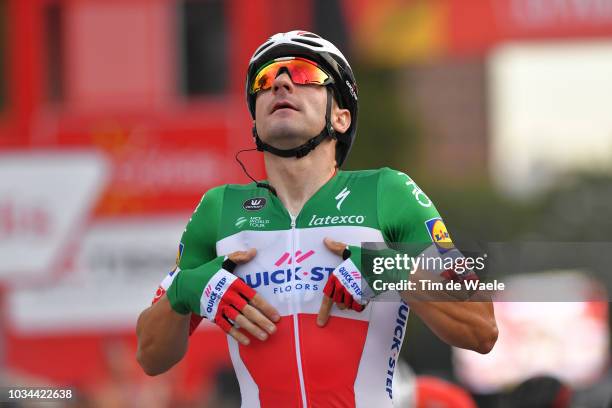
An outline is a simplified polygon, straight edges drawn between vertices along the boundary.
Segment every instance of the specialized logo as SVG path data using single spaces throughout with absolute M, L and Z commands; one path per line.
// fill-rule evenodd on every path
M 334 198 L 338 201 L 337 204 L 337 209 L 340 210 L 340 208 L 343 202 L 347 197 L 350 193 L 350 190 L 346 187 Z
M 405 183 L 407 187 L 412 187 L 412 194 L 420 205 L 427 208 L 432 206 L 432 202 L 428 197 L 416 184 L 409 176 L 402 172 L 397 172 L 397 174 L 406 177 L 407 181 Z
M 295 260 L 296 264 L 300 263 L 311 256 L 315 253 L 312 249 L 303 254 L 301 250 L 297 250 L 295 254 Z M 276 267 L 280 266 L 285 262 L 290 265 L 293 261 L 289 252 L 284 252 L 274 264 Z
M 444 223 L 441 218 L 434 218 L 425 222 L 426 227 L 431 238 L 441 254 L 449 250 L 453 247 L 452 241 Z
M 363 224 L 365 221 L 365 216 L 361 215 L 330 216 L 323 217 L 319 217 L 314 213 L 311 219 L 308 224 L 310 226 L 334 225 L 345 224 Z
M 260 210 L 265 207 L 266 203 L 266 198 L 262 197 L 255 197 L 257 198 L 253 198 L 246 200 L 243 204 L 243 208 L 246 210 L 251 211 L 255 211 Z

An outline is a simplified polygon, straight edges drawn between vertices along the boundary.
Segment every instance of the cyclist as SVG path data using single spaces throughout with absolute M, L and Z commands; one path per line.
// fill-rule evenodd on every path
M 244 185 L 222 185 L 207 191 L 190 219 L 181 238 L 176 267 L 161 283 L 152 306 L 141 313 L 137 325 L 139 362 L 148 375 L 163 373 L 184 357 L 189 335 L 204 317 L 226 330 L 230 354 L 239 382 L 244 407 L 392 407 L 392 379 L 410 308 L 442 339 L 452 345 L 487 353 L 496 341 L 497 331 L 490 302 L 420 302 L 410 291 L 378 290 L 373 282 L 378 276 L 361 267 L 361 242 L 410 242 L 413 255 L 441 256 L 450 240 L 443 222 L 431 201 L 406 174 L 388 168 L 358 171 L 340 171 L 356 136 L 358 105 L 357 85 L 349 63 L 335 45 L 306 30 L 275 34 L 256 50 L 249 63 L 246 84 L 247 103 L 254 121 L 253 135 L 258 150 L 263 152 L 268 180 Z M 454 270 L 437 270 L 446 278 L 461 278 Z M 400 272 L 385 277 L 392 283 L 403 278 Z

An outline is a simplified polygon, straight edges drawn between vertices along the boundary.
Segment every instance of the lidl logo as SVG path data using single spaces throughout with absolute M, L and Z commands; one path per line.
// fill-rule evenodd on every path
M 184 244 L 181 242 L 180 241 L 176 257 L 176 266 L 180 265 L 180 263 L 182 256 L 184 248 Z M 176 271 L 176 268 L 175 269 Z
M 437 247 L 440 253 L 444 253 L 453 247 L 452 241 L 444 223 L 441 218 L 435 218 L 427 221 L 425 223 L 430 236 L 433 242 Z

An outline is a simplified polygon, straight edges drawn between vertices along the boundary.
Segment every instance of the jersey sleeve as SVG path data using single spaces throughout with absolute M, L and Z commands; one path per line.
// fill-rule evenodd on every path
M 221 186 L 212 189 L 205 193 L 189 220 L 183 232 L 179 245 L 176 257 L 176 266 L 164 279 L 158 288 L 152 303 L 157 302 L 166 292 L 179 272 L 184 269 L 192 269 L 211 261 L 216 257 L 216 247 L 218 224 L 220 217 L 222 199 L 225 187 Z M 202 320 L 201 316 L 192 313 L 191 317 L 189 334 L 193 333 Z
M 379 223 L 386 243 L 399 243 L 402 250 L 412 257 L 422 256 L 429 259 L 440 258 L 456 259 L 463 256 L 454 246 L 443 220 L 432 201 L 409 176 L 402 172 L 385 167 L 381 172 L 378 187 L 378 210 Z M 440 267 L 444 262 L 429 262 L 427 270 L 438 273 L 449 279 L 457 279 L 455 271 Z
M 205 193 L 188 222 L 183 232 L 179 246 L 179 252 L 177 255 L 177 266 L 181 269 L 191 269 L 199 266 L 211 260 L 217 256 L 216 251 L 216 247 L 218 224 L 220 218 L 222 198 L 225 187 L 221 186 L 212 189 Z

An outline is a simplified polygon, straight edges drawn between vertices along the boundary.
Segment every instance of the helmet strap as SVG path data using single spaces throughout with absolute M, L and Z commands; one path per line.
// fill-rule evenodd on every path
M 300 146 L 289 149 L 279 149 L 268 144 L 262 141 L 258 135 L 255 123 L 253 126 L 252 131 L 258 151 L 267 151 L 275 155 L 282 157 L 293 157 L 300 158 L 306 156 L 309 152 L 313 150 L 327 137 L 336 138 L 336 133 L 331 123 L 332 91 L 329 86 L 326 87 L 327 93 L 327 97 L 325 121 L 325 126 L 321 132 L 316 136 L 310 139 Z

